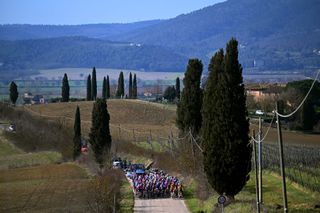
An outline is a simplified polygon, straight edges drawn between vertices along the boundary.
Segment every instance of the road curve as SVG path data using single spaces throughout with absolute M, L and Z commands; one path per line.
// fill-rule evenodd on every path
M 169 198 L 165 199 L 137 199 L 136 197 L 134 205 L 134 213 L 149 213 L 147 212 L 156 213 L 189 213 L 188 209 L 187 209 L 183 200 L 177 199 L 173 199 Z

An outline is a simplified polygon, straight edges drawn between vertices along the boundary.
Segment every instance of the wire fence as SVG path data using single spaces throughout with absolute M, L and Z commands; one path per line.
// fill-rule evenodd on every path
M 286 176 L 292 181 L 296 182 L 304 187 L 316 192 L 320 192 L 320 147 L 311 147 L 300 145 L 284 145 L 284 158 L 286 170 Z M 273 171 L 280 174 L 279 156 L 279 152 L 277 144 L 273 144 L 263 143 L 263 155 L 262 164 L 263 168 Z
M 167 136 L 161 135 L 151 130 L 147 131 L 143 131 L 119 125 L 110 124 L 110 130 L 113 140 L 120 142 L 124 141 L 136 144 L 142 143 L 154 151 L 165 151 L 173 156 L 181 154 L 180 148 L 181 144 L 186 142 L 190 144 L 194 161 L 196 156 L 195 152 L 203 153 L 203 149 L 201 146 L 201 137 L 195 137 L 190 131 L 178 137 L 176 129 L 172 129 Z M 316 192 L 320 192 L 320 147 L 311 147 L 299 145 L 285 145 L 284 148 L 286 172 L 287 176 L 290 180 L 299 184 L 306 188 Z M 277 144 L 273 144 L 265 143 L 264 140 L 268 134 L 274 120 L 275 116 L 273 116 L 272 120 L 261 140 L 263 148 L 262 163 L 263 168 L 280 174 L 279 155 Z M 41 114 L 40 116 L 54 119 L 63 125 L 73 125 L 73 118 L 61 116 L 49 116 Z M 82 121 L 83 128 L 87 128 L 92 121 Z M 260 141 L 254 140 L 254 144 L 258 144 Z M 36 111 L 31 113 L 39 115 Z

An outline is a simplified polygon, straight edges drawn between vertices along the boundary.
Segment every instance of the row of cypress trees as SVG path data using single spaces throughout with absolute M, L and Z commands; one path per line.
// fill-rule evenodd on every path
M 137 80 L 136 75 L 135 73 L 132 80 L 132 73 L 130 72 L 129 76 L 129 80 L 128 97 L 130 99 L 136 99 L 137 97 Z M 124 75 L 122 71 L 121 71 L 119 75 L 118 82 L 117 90 L 116 92 L 116 96 L 117 98 L 121 98 L 125 97 L 125 92 L 124 79 Z
M 102 95 L 103 100 L 104 99 L 106 99 L 110 98 L 110 86 L 109 77 L 107 74 L 107 79 L 105 76 L 103 79 Z
M 91 80 L 91 75 L 88 76 L 87 81 L 87 98 L 85 98 L 89 101 L 94 100 L 96 100 L 97 96 L 97 87 L 96 74 L 96 70 L 94 66 L 92 73 L 92 78 Z M 129 80 L 129 89 L 128 94 L 130 99 L 136 99 L 137 97 L 137 80 L 136 75 L 135 73 L 132 81 L 132 75 L 130 71 Z M 125 97 L 125 96 L 124 75 L 122 71 L 121 71 L 119 75 L 117 88 L 116 95 L 117 98 L 121 98 Z M 106 77 L 105 76 L 103 80 L 102 93 L 102 99 L 106 99 L 110 98 L 110 80 L 108 74 L 106 79 Z
M 92 79 L 90 73 L 87 79 L 87 93 L 86 100 L 90 101 L 92 100 L 96 100 L 97 96 L 97 85 L 96 74 L 96 70 L 94 66 L 93 68 L 92 75 Z M 70 88 L 67 74 L 65 73 L 63 78 L 62 85 L 62 97 L 61 101 L 63 102 L 67 102 L 69 101 L 70 93 Z
M 163 99 L 164 97 L 167 101 L 171 102 L 175 101 L 179 101 L 180 97 L 180 78 L 178 77 L 176 78 L 176 82 L 175 86 L 168 86 L 165 90 L 163 94 Z
M 100 168 L 104 167 L 106 158 L 110 152 L 112 140 L 109 126 L 110 116 L 107 109 L 107 104 L 106 99 L 98 98 L 95 102 L 93 106 L 92 113 L 92 124 L 89 135 L 89 142 L 93 151 L 95 158 L 96 162 L 98 163 Z M 80 155 L 81 151 L 82 140 L 81 135 L 81 122 L 80 111 L 79 106 L 77 106 L 75 116 L 74 124 L 73 151 L 73 156 L 74 160 Z
M 177 124 L 180 130 L 185 133 L 189 131 L 194 135 L 199 135 L 202 139 L 204 169 L 210 184 L 220 195 L 225 194 L 228 198 L 233 199 L 236 194 L 242 190 L 249 178 L 249 173 L 251 170 L 251 158 L 252 148 L 249 144 L 249 120 L 247 119 L 246 98 L 242 75 L 242 67 L 238 60 L 238 42 L 233 38 L 228 42 L 225 54 L 222 48 L 212 57 L 208 70 L 208 77 L 203 91 L 200 87 L 201 77 L 203 67 L 201 61 L 197 59 L 190 59 L 183 82 L 184 88 L 181 94 L 181 98 L 177 110 Z
M 96 75 L 96 71 L 95 67 L 93 67 L 92 74 L 92 76 L 89 74 L 87 78 L 87 95 L 86 100 L 89 101 L 96 100 L 97 96 L 97 86 Z

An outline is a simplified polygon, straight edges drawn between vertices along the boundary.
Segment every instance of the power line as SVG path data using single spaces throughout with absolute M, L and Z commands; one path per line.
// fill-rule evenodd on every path
M 260 141 L 255 139 L 255 137 L 250 138 L 255 142 L 258 143 L 263 142 L 266 138 L 268 134 L 270 129 L 271 129 L 273 121 L 274 121 L 275 115 L 274 113 L 273 116 L 273 117 L 267 130 L 265 135 L 264 136 Z
M 320 70 L 318 70 L 318 72 L 308 92 L 298 107 L 291 113 L 287 115 L 280 114 L 278 111 L 275 111 L 276 114 L 281 117 L 286 118 L 290 117 L 298 111 L 304 103 L 309 95 L 315 84 L 315 83 L 317 80 L 320 73 Z
M 192 133 L 190 129 L 189 133 L 191 137 L 191 140 L 195 143 L 199 150 L 203 153 L 204 151 L 203 150 L 200 146 L 196 141 L 196 140 L 192 134 Z

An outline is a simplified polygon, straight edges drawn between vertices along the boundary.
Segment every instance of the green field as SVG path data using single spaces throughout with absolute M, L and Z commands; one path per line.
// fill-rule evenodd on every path
M 287 183 L 288 207 L 290 212 L 320 212 L 320 209 L 314 209 L 315 205 L 320 205 L 320 194 L 306 189 L 290 181 Z M 263 173 L 263 194 L 264 212 L 283 212 L 282 188 L 281 181 L 281 177 L 274 173 L 267 171 Z M 244 213 L 257 211 L 255 209 L 255 190 L 254 173 L 252 172 L 250 176 L 251 177 L 244 189 L 235 197 L 237 201 L 225 207 L 225 212 Z M 219 207 L 214 205 L 217 203 L 218 196 L 217 194 L 211 195 L 208 199 L 201 201 L 195 197 L 196 184 L 193 180 L 187 189 L 185 195 L 186 203 L 191 212 L 212 212 L 212 210 Z
M 38 70 L 38 74 L 31 75 L 28 80 L 22 79 L 12 79 L 17 83 L 20 96 L 17 103 L 23 103 L 23 93 L 30 92 L 34 95 L 38 94 L 43 96 L 47 99 L 59 97 L 61 96 L 61 84 L 64 73 L 67 73 L 70 87 L 70 96 L 74 98 L 86 98 L 86 82 L 88 75 L 92 73 L 92 68 L 61 68 L 57 69 Z M 183 78 L 184 73 L 180 72 L 148 72 L 132 70 L 109 69 L 103 68 L 97 68 L 97 78 L 98 96 L 102 95 L 101 94 L 103 77 L 109 75 L 112 92 L 114 90 L 113 85 L 116 86 L 120 71 L 124 72 L 125 81 L 128 80 L 130 72 L 137 74 L 138 81 L 139 93 L 143 92 L 143 87 L 146 87 L 156 85 L 174 85 L 177 77 Z M 9 82 L 0 82 L 0 101 L 9 99 Z

